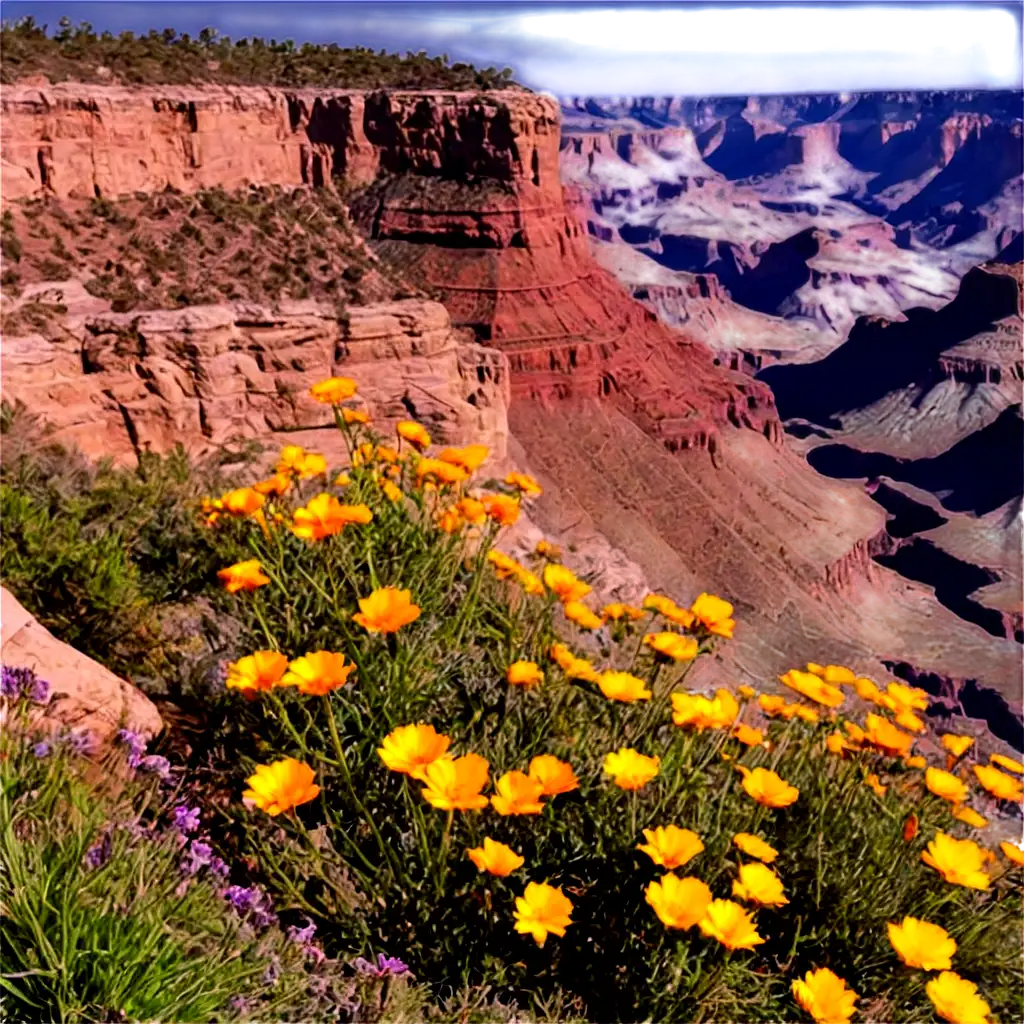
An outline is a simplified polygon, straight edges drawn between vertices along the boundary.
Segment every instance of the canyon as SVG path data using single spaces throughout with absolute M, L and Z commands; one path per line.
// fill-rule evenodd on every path
M 859 468 L 816 465 L 830 446 L 920 464 L 921 450 L 856 448 L 882 403 L 902 425 L 916 408 L 896 367 L 859 406 L 830 405 L 824 384 L 813 408 L 800 406 L 806 386 L 768 373 L 834 373 L 825 363 L 847 351 L 875 352 L 878 317 L 903 328 L 920 307 L 945 316 L 962 290 L 1020 286 L 1011 270 L 973 269 L 1013 242 L 1006 215 L 1016 194 L 1009 179 L 968 188 L 949 168 L 991 163 L 979 122 L 919 132 L 946 162 L 937 169 L 900 144 L 908 174 L 877 189 L 868 162 L 884 164 L 881 135 L 836 129 L 837 111 L 859 129 L 869 113 L 832 98 L 812 126 L 762 102 L 758 119 L 733 111 L 589 108 L 518 90 L 481 93 L 174 87 L 62 86 L 4 86 L 0 100 L 5 205 L 117 201 L 131 195 L 269 186 L 296 189 L 342 188 L 374 271 L 396 283 L 393 293 L 350 303 L 342 316 L 314 297 L 117 311 L 97 306 L 75 281 L 23 280 L 19 287 L 56 311 L 48 329 L 3 332 L 3 389 L 94 454 L 130 454 L 182 442 L 196 452 L 243 437 L 325 446 L 327 421 L 303 394 L 310 381 L 337 371 L 357 377 L 382 425 L 411 414 L 451 442 L 483 437 L 497 460 L 535 473 L 546 488 L 527 525 L 565 546 L 586 572 L 603 567 L 602 592 L 629 598 L 652 586 L 689 600 L 703 589 L 719 593 L 737 606 L 737 639 L 701 666 L 699 684 L 763 682 L 803 660 L 844 663 L 877 677 L 896 671 L 925 681 L 936 696 L 934 715 L 963 714 L 961 693 L 989 693 L 979 720 L 999 720 L 1003 740 L 1021 748 L 1019 616 L 1006 540 L 1020 522 L 1011 481 L 979 501 L 944 497 L 954 470 L 881 466 L 866 486 Z M 1012 343 L 1016 315 L 1000 307 L 974 332 L 918 355 L 934 376 L 926 395 L 948 382 L 963 393 L 929 400 L 957 411 L 933 460 L 995 430 L 1010 445 L 1020 362 Z M 988 566 L 983 607 L 996 612 L 1003 634 L 960 613 L 898 562 L 918 542 L 964 564 Z M 886 527 L 895 514 L 876 498 L 884 485 L 928 524 L 899 539 Z M 923 422 L 904 431 L 908 445 L 941 443 Z

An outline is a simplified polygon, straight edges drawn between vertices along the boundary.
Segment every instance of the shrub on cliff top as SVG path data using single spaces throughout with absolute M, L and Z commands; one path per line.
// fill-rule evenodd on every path
M 434 89 L 487 90 L 513 87 L 511 69 L 478 69 L 468 63 L 450 62 L 446 56 L 428 57 L 425 52 L 400 54 L 355 47 L 246 38 L 234 41 L 211 28 L 203 29 L 195 39 L 171 29 L 136 37 L 132 32 L 96 34 L 87 22 L 74 26 L 64 17 L 52 35 L 28 16 L 13 23 L 5 22 L 0 33 L 0 81 L 6 84 L 28 75 L 45 74 L 52 81 L 68 80 L 105 83 L 118 79 L 126 84 L 218 84 L 279 86 L 283 87 L 322 86 L 359 89 Z

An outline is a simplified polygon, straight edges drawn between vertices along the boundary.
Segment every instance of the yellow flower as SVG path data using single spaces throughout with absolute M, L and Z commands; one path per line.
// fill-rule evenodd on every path
M 934 767 L 927 767 L 925 774 L 925 783 L 928 790 L 935 795 L 957 805 L 967 799 L 968 787 L 960 778 L 950 773 Z
M 674 929 L 688 929 L 696 925 L 703 919 L 712 900 L 710 889 L 703 881 L 693 877 L 680 878 L 669 872 L 659 880 L 650 882 L 645 891 L 645 899 L 665 926 Z
M 904 763 L 910 768 L 923 769 L 927 768 L 927 761 L 922 755 L 915 755 L 904 759 Z
M 537 664 L 531 661 L 520 660 L 510 665 L 506 672 L 507 681 L 512 685 L 522 686 L 527 689 L 539 684 L 544 681 L 544 674 Z
M 789 902 L 785 895 L 782 881 L 772 870 L 760 862 L 754 861 L 740 866 L 738 879 L 734 880 L 732 887 L 732 895 L 747 902 L 754 903 L 760 906 L 782 906 Z
M 428 447 L 431 442 L 430 435 L 422 425 L 413 421 L 400 421 L 396 426 L 396 431 L 399 437 L 407 441 L 421 451 Z
M 550 563 L 544 566 L 542 575 L 544 584 L 564 603 L 580 600 L 591 592 L 591 587 L 584 582 L 579 580 L 571 570 L 557 563 Z
M 269 478 L 259 481 L 253 485 L 253 489 L 262 495 L 283 495 L 291 488 L 292 484 L 290 476 L 284 473 L 276 473 Z
M 597 677 L 597 684 L 606 698 L 626 703 L 630 703 L 640 700 L 647 700 L 652 697 L 652 693 L 646 686 L 645 682 L 632 674 L 622 671 L 604 671 Z
M 306 506 L 296 509 L 293 516 L 292 532 L 299 538 L 310 541 L 317 541 L 341 532 L 347 525 L 354 523 L 364 525 L 370 522 L 373 518 L 371 510 L 366 505 L 342 505 L 335 496 L 325 493 L 321 493 L 309 501 Z
M 338 404 L 351 398 L 355 395 L 357 388 L 356 382 L 348 378 L 340 377 L 333 377 L 313 385 L 310 389 L 310 394 L 316 401 L 326 404 Z
M 704 917 L 699 923 L 700 930 L 707 936 L 716 939 L 730 950 L 739 949 L 751 949 L 765 941 L 757 932 L 756 927 L 750 915 L 741 905 L 729 900 L 715 899 L 708 906 Z
M 606 755 L 603 765 L 604 771 L 613 777 L 614 784 L 625 790 L 638 790 L 659 774 L 660 758 L 643 755 L 633 749 L 624 747 Z
M 738 833 L 733 838 L 733 843 L 743 852 L 767 863 L 771 863 L 775 861 L 778 855 L 777 851 L 766 842 L 758 837 L 748 833 Z
M 807 671 L 821 677 L 825 682 L 834 685 L 854 684 L 857 678 L 855 673 L 846 666 L 830 665 L 823 666 L 808 662 Z
M 885 718 L 879 715 L 867 714 L 864 741 L 891 756 L 898 757 L 908 756 L 914 741 L 912 737 L 902 732 Z
M 826 738 L 826 747 L 831 753 L 842 756 L 853 748 L 847 741 L 841 732 L 833 732 Z
M 896 704 L 898 709 L 910 711 L 919 710 L 923 711 L 928 709 L 928 696 L 925 690 L 894 681 L 889 683 L 886 689 L 886 693 Z
M 504 816 L 522 814 L 540 814 L 544 808 L 540 798 L 543 792 L 542 783 L 519 771 L 509 771 L 496 780 L 495 787 L 497 792 L 490 801 L 496 812 Z
M 758 699 L 758 703 L 763 712 L 770 717 L 774 717 L 780 714 L 789 705 L 784 696 L 773 694 L 761 694 Z
M 830 708 L 836 708 L 842 705 L 845 699 L 842 691 L 818 676 L 808 672 L 793 669 L 778 678 L 785 685 L 811 700 Z
M 536 544 L 535 550 L 535 554 L 540 557 L 555 560 L 561 557 L 562 552 L 560 548 L 545 539 L 543 539 Z
M 486 872 L 499 877 L 506 877 L 525 863 L 524 858 L 518 854 L 506 845 L 484 837 L 483 846 L 467 850 L 467 854 L 479 871 Z
M 795 979 L 790 986 L 795 1000 L 818 1024 L 846 1024 L 852 1016 L 859 996 L 846 986 L 846 981 L 827 968 L 820 968 L 806 973 L 803 979 Z
M 636 620 L 642 618 L 645 614 L 643 610 L 622 602 L 614 602 L 604 606 L 601 613 L 604 618 L 616 621 L 624 619 Z
M 402 490 L 390 480 L 382 478 L 378 481 L 379 485 L 387 498 L 392 502 L 396 503 L 402 500 L 404 496 Z
M 218 578 L 222 580 L 226 590 L 230 593 L 235 593 L 239 591 L 252 591 L 271 582 L 269 578 L 262 571 L 261 564 L 258 559 L 252 559 L 237 563 L 218 571 Z
M 416 469 L 417 480 L 422 484 L 425 480 L 429 480 L 442 485 L 456 484 L 465 481 L 468 477 L 468 473 L 460 466 L 454 465 L 437 459 L 423 457 L 417 462 Z
M 295 470 L 300 479 L 309 479 L 326 474 L 327 468 L 326 458 L 322 455 L 317 453 L 304 453 Z
M 927 983 L 926 992 L 938 1015 L 953 1024 L 987 1024 L 990 1011 L 989 1004 L 977 993 L 977 985 L 950 971 L 944 971 Z
M 438 458 L 443 462 L 460 467 L 468 474 L 476 472 L 489 456 L 489 447 L 479 444 L 472 444 L 461 448 L 447 448 L 440 452 Z
M 737 687 L 737 692 L 742 699 L 746 700 L 750 700 L 757 696 L 757 692 L 754 688 L 747 685 L 741 685 Z
M 742 786 L 749 796 L 764 806 L 772 808 L 783 808 L 795 802 L 799 796 L 799 790 L 786 782 L 775 772 L 759 767 L 752 771 L 742 766 L 738 766 L 743 778 Z
M 344 422 L 349 425 L 363 425 L 369 422 L 370 417 L 365 411 L 348 408 L 343 408 L 342 413 Z
M 903 963 L 912 968 L 927 970 L 949 970 L 957 947 L 955 940 L 940 926 L 907 915 L 900 924 L 889 922 L 887 926 L 890 943 Z
M 986 818 L 975 810 L 965 805 L 955 805 L 950 809 L 953 817 L 967 824 L 973 828 L 979 829 L 987 826 L 989 822 Z
M 702 695 L 682 693 L 672 693 L 673 723 L 682 728 L 693 728 L 697 730 L 727 728 L 733 724 L 739 712 L 739 704 L 730 692 L 720 687 L 714 698 L 710 699 Z
M 496 575 L 498 579 L 505 579 L 517 574 L 523 567 L 514 559 L 502 552 L 492 548 L 487 554 L 487 559 L 494 567 Z
M 887 787 L 880 782 L 878 775 L 870 772 L 864 780 L 866 785 L 870 787 L 878 798 L 884 797 L 887 791 Z
M 278 652 L 265 650 L 244 657 L 228 666 L 226 687 L 246 691 L 265 692 L 280 684 L 289 664 L 287 658 Z
M 515 573 L 515 577 L 526 593 L 534 595 L 543 595 L 545 591 L 544 586 L 540 579 L 534 573 L 522 568 Z
M 974 889 L 985 890 L 989 888 L 990 880 L 988 875 L 982 870 L 986 860 L 985 853 L 977 844 L 970 840 L 958 840 L 939 830 L 920 857 L 923 862 L 937 871 L 948 883 Z
M 238 516 L 249 516 L 261 509 L 266 500 L 263 494 L 252 488 L 239 488 L 228 492 L 221 497 L 220 506 L 223 511 Z
M 288 671 L 281 680 L 280 686 L 294 686 L 302 693 L 307 695 L 322 696 L 345 685 L 349 677 L 356 669 L 355 664 L 346 664 L 344 654 L 322 651 L 317 651 L 294 660 L 288 665 Z
M 538 496 L 543 493 L 543 489 L 533 477 L 519 472 L 509 472 L 503 480 L 507 485 L 515 487 L 523 494 L 532 497 Z
M 303 463 L 306 453 L 302 446 L 290 445 L 282 448 L 276 468 L 276 472 L 288 475 L 298 475 Z
M 851 722 L 844 722 L 844 727 L 850 738 L 850 742 L 854 745 L 855 749 L 860 749 L 866 740 L 866 734 L 863 729 Z
M 881 691 L 875 682 L 869 678 L 864 677 L 860 677 L 854 680 L 854 687 L 857 694 L 861 699 L 877 703 L 882 695 Z
M 697 656 L 699 645 L 695 637 L 685 636 L 670 632 L 660 632 L 655 634 L 647 634 L 642 641 L 659 655 L 666 659 L 676 661 L 686 661 L 691 660 Z
M 747 746 L 758 746 L 764 741 L 764 734 L 759 730 L 743 724 L 736 724 L 732 730 L 731 735 L 741 743 Z
M 346 487 L 350 485 L 351 481 L 349 474 L 345 472 L 341 472 L 334 478 L 333 482 L 335 486 Z
M 455 508 L 447 508 L 437 520 L 437 525 L 443 532 L 451 534 L 460 529 L 463 524 L 463 520 Z
M 528 776 L 542 786 L 542 796 L 552 796 L 562 794 L 579 788 L 579 781 L 570 764 L 559 759 L 552 755 L 537 755 L 531 759 L 528 769 Z
M 489 766 L 488 761 L 473 752 L 455 759 L 439 758 L 423 768 L 422 780 L 427 784 L 421 793 L 426 801 L 439 810 L 477 810 L 486 807 L 489 801 L 481 792 L 488 780 Z
M 797 704 L 790 704 L 784 711 L 784 715 L 787 719 L 795 717 L 812 724 L 816 724 L 819 720 L 819 715 L 816 710 Z
M 385 737 L 377 751 L 382 760 L 390 770 L 410 775 L 414 778 L 423 780 L 425 768 L 431 764 L 446 756 L 451 741 L 449 737 L 438 733 L 433 726 L 425 724 L 416 724 L 398 727 Z
M 455 504 L 454 508 L 460 517 L 472 525 L 479 525 L 484 522 L 487 516 L 486 509 L 482 501 L 472 498 L 467 497 L 461 499 Z
M 518 499 L 502 494 L 484 495 L 482 500 L 487 516 L 502 526 L 513 526 L 518 519 L 520 511 L 520 504 Z
M 999 845 L 1001 851 L 1006 858 L 1014 864 L 1018 866 L 1024 866 L 1024 849 L 1007 841 L 1001 841 Z
M 1024 774 L 1024 763 L 999 753 L 994 753 L 990 755 L 990 762 L 1008 771 L 1018 774 Z
M 663 615 L 668 611 L 676 609 L 678 607 L 675 601 L 665 595 L 655 594 L 650 594 L 645 597 L 643 601 L 643 608 L 649 610 L 654 611 Z
M 1008 775 L 989 765 L 974 765 L 973 770 L 980 784 L 990 793 L 999 799 L 1015 802 L 1020 802 L 1024 793 L 1024 788 L 1021 781 Z
M 946 734 L 941 737 L 940 741 L 942 745 L 954 758 L 961 758 L 974 743 L 974 738 L 966 735 Z
M 353 614 L 352 619 L 369 632 L 390 634 L 396 632 L 404 626 L 416 620 L 421 614 L 421 607 L 411 602 L 411 591 L 390 586 L 374 590 L 368 597 L 358 600 L 360 612 Z
M 582 629 L 590 631 L 600 629 L 604 624 L 604 620 L 580 601 L 570 601 L 563 604 L 563 611 L 566 617 Z
M 543 946 L 548 935 L 564 936 L 566 927 L 572 924 L 571 915 L 573 904 L 558 888 L 542 883 L 532 883 L 527 884 L 523 897 L 516 897 L 515 922 L 515 930 L 520 933 L 532 935 L 538 946 Z
M 656 865 L 672 870 L 683 866 L 704 850 L 704 844 L 698 835 L 690 830 L 680 828 L 674 825 L 642 830 L 647 843 L 635 847 L 640 851 L 648 855 Z
M 733 606 L 728 602 L 713 595 L 701 593 L 690 608 L 690 612 L 708 632 L 727 638 L 732 638 L 735 625 L 733 618 Z
M 314 783 L 315 773 L 310 767 L 292 758 L 286 758 L 267 765 L 257 765 L 254 774 L 245 780 L 250 788 L 243 792 L 243 798 L 252 801 L 258 807 L 270 815 L 275 816 L 314 799 L 320 793 L 320 787 Z
M 919 717 L 912 712 L 907 710 L 900 710 L 896 715 L 895 720 L 897 725 L 913 733 L 920 733 L 925 731 L 925 724 Z

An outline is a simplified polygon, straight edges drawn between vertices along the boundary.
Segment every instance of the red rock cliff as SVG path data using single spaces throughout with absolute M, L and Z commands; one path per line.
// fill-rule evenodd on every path
M 728 423 L 754 428 L 774 440 L 781 434 L 770 391 L 749 378 L 715 366 L 709 350 L 662 324 L 592 260 L 579 216 L 580 196 L 563 191 L 559 177 L 559 109 L 554 99 L 517 91 L 471 94 L 168 87 L 133 89 L 60 85 L 44 89 L 17 87 L 2 91 L 2 150 L 6 199 L 37 193 L 114 195 L 136 190 L 230 188 L 244 184 L 319 185 L 334 179 L 370 186 L 356 208 L 368 236 L 413 279 L 431 288 L 450 310 L 454 326 L 472 328 L 479 340 L 508 354 L 513 395 L 551 401 L 571 396 L 611 400 L 670 449 L 713 446 L 718 426 Z

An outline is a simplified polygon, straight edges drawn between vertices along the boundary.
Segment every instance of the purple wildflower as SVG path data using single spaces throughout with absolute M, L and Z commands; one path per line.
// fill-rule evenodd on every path
M 173 812 L 174 822 L 174 826 L 183 833 L 190 833 L 194 831 L 199 827 L 200 821 L 200 810 L 196 807 L 190 807 L 186 805 L 180 805 L 175 807 Z
M 224 892 L 224 896 L 241 916 L 246 918 L 257 928 L 267 927 L 277 920 L 271 900 L 258 886 L 246 887 L 231 885 Z
M 408 966 L 398 958 L 388 957 L 383 954 L 378 954 L 376 965 L 360 956 L 351 963 L 358 973 L 369 975 L 379 978 L 390 976 L 399 976 L 409 972 Z
M 167 758 L 161 755 L 147 755 L 140 760 L 137 766 L 139 770 L 156 775 L 163 781 L 167 781 L 170 779 L 171 771 L 170 763 Z
M 187 875 L 195 875 L 204 867 L 210 864 L 213 854 L 212 847 L 207 843 L 197 840 L 192 842 L 189 848 L 187 858 L 183 860 L 180 866 L 181 871 Z
M 41 741 L 32 746 L 32 752 L 36 758 L 41 759 L 48 757 L 51 752 L 51 744 L 47 741 Z
M 230 869 L 228 865 L 223 859 L 215 855 L 210 860 L 208 867 L 209 871 L 214 875 L 226 880 L 230 873 Z
M 128 748 L 127 764 L 133 768 L 138 767 L 146 750 L 147 742 L 140 734 L 128 729 L 121 729 L 118 734 L 118 740 Z
M 245 1014 L 248 1009 L 248 1001 L 244 996 L 236 995 L 229 1000 L 229 1008 L 239 1014 Z
M 36 678 L 34 671 L 26 667 L 14 667 L 3 665 L 0 671 L 0 696 L 16 699 L 28 693 Z
M 276 956 L 272 956 L 264 972 L 262 979 L 263 983 L 269 985 L 275 985 L 280 975 L 280 962 Z
M 34 702 L 38 704 L 47 704 L 51 695 L 51 688 L 50 683 L 46 680 L 36 677 L 33 682 L 31 688 L 28 693 L 29 698 Z
M 73 730 L 62 737 L 72 752 L 77 755 L 82 756 L 86 756 L 92 751 L 94 743 L 93 737 L 86 731 Z
M 308 916 L 306 919 L 307 923 L 305 927 L 299 928 L 296 926 L 292 926 L 287 929 L 287 935 L 290 940 L 299 944 L 304 945 L 311 942 L 316 932 L 316 925 Z
M 86 867 L 93 869 L 97 869 L 101 867 L 109 860 L 111 853 L 111 838 L 109 833 L 105 833 L 102 838 L 92 845 L 86 853 L 84 859 Z

